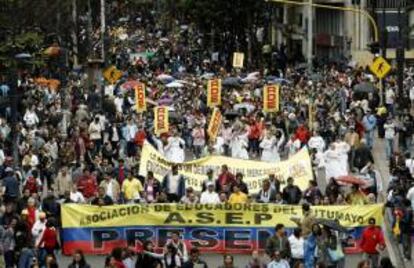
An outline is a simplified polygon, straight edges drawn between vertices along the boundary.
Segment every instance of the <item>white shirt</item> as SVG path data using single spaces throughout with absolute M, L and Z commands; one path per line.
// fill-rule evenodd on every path
M 385 138 L 388 139 L 394 139 L 395 133 L 395 127 L 393 123 L 386 123 L 384 124 L 385 134 Z
M 414 207 L 414 186 L 410 188 L 407 193 L 406 198 L 410 200 L 411 202 L 411 206 Z
M 27 126 L 32 126 L 38 123 L 39 123 L 39 119 L 36 114 L 36 113 L 29 110 L 25 113 L 23 120 L 24 119 L 25 122 Z
M 394 91 L 391 88 L 387 90 L 386 93 L 386 104 L 392 104 L 394 103 L 394 99 L 395 95 Z
M 0 166 L 2 166 L 4 162 L 5 158 L 4 152 L 1 148 L 0 151 Z
M 405 161 L 405 165 L 409 170 L 411 174 L 414 174 L 414 159 L 406 159 Z
M 304 240 L 301 236 L 299 239 L 295 236 L 293 235 L 294 234 L 290 235 L 288 239 L 290 246 L 291 250 L 291 254 L 292 258 L 299 259 L 303 259 L 304 255 Z
M 37 220 L 34 224 L 31 231 L 32 233 L 32 235 L 35 240 L 36 245 L 40 242 L 42 235 L 42 234 L 46 227 L 46 220 L 44 220 L 44 222 L 39 221 L 41 220 Z
M 81 192 L 78 191 L 74 193 L 71 190 L 70 195 L 70 200 L 75 203 L 85 203 L 85 200 Z
M 170 193 L 174 193 L 174 194 L 178 192 L 178 188 L 179 178 L 180 175 L 178 174 L 176 175 L 171 175 L 170 178 L 168 188 L 169 188 L 168 191 Z
M 113 183 L 112 179 L 111 179 L 108 184 L 107 187 L 106 195 L 107 195 L 113 199 Z
M 90 139 L 93 140 L 97 140 L 101 139 L 101 130 L 102 132 L 101 126 L 99 122 L 92 122 L 89 126 L 88 133 L 89 131 Z
M 201 193 L 200 202 L 202 204 L 219 204 L 220 202 L 219 196 L 218 193 L 214 192 L 205 191 Z
M 278 261 L 274 260 L 269 263 L 268 262 L 267 268 L 290 268 L 290 266 L 288 262 L 286 260 L 282 259 Z

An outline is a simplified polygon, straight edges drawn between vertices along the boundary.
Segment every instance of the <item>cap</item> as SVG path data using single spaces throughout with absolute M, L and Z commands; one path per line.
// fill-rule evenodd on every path
M 21 212 L 21 215 L 28 215 L 29 214 L 27 209 L 23 209 Z
M 46 213 L 44 212 L 40 212 L 39 214 L 39 218 L 43 219 L 46 218 Z
M 5 170 L 5 172 L 13 172 L 14 171 L 11 167 L 7 167 Z
M 207 185 L 207 187 L 214 186 L 214 183 L 212 182 L 208 182 Z

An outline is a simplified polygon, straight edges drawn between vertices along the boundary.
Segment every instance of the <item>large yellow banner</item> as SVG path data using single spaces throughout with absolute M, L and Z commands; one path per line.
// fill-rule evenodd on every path
M 254 203 L 248 204 L 147 204 L 125 205 L 101 206 L 70 204 L 66 204 L 62 206 L 62 228 L 97 227 L 117 227 L 134 225 L 147 226 L 160 226 L 164 225 L 175 226 L 203 226 L 242 227 L 273 227 L 280 222 L 287 227 L 295 227 L 296 225 L 290 218 L 302 218 L 302 212 L 301 206 L 279 205 Z M 356 227 L 368 225 L 368 219 L 371 217 L 375 218 L 378 225 L 382 225 L 382 204 L 372 204 L 374 205 L 348 206 L 312 206 L 311 209 L 315 217 L 332 220 L 338 220 L 341 225 L 345 227 Z
M 62 227 L 63 253 L 69 255 L 79 249 L 88 254 L 108 254 L 116 247 L 127 247 L 140 252 L 144 242 L 149 240 L 153 242 L 157 250 L 161 251 L 172 232 L 178 232 L 189 248 L 198 247 L 202 252 L 221 253 L 227 252 L 248 254 L 255 250 L 263 251 L 266 247 L 266 242 L 268 238 L 274 235 L 274 226 L 280 223 L 284 224 L 287 232 L 291 232 L 296 225 L 291 218 L 302 218 L 302 211 L 300 206 L 265 204 L 250 203 L 252 204 L 204 204 L 142 204 L 107 206 L 100 207 L 88 205 L 66 204 L 62 206 Z M 381 225 L 383 221 L 382 212 L 382 204 L 359 206 L 317 206 L 311 207 L 312 212 L 316 218 L 331 220 L 338 220 L 341 225 L 348 228 L 354 228 L 347 233 L 349 244 L 345 251 L 349 253 L 360 252 L 358 240 L 361 234 L 361 229 L 368 224 L 368 219 L 372 217 L 376 219 L 377 224 Z
M 219 175 L 222 165 L 226 164 L 233 174 L 240 172 L 244 175 L 244 182 L 248 185 L 249 193 L 257 193 L 261 188 L 262 181 L 267 178 L 269 174 L 274 174 L 281 183 L 282 189 L 286 184 L 287 177 L 294 177 L 294 183 L 304 190 L 308 187 L 308 182 L 313 179 L 312 169 L 309 155 L 307 149 L 305 148 L 287 160 L 276 163 L 271 163 L 259 161 L 248 160 L 244 160 L 221 156 L 210 156 L 203 158 L 178 164 L 179 173 L 187 178 L 186 183 L 187 187 L 191 186 L 197 191 L 201 191 L 202 182 L 207 178 L 206 174 L 209 169 L 212 169 L 216 178 Z M 161 181 L 167 173 L 171 171 L 173 163 L 169 161 L 164 157 L 153 147 L 149 144 L 145 143 L 142 150 L 141 155 L 139 174 L 146 177 L 148 171 L 152 171 L 157 179 Z

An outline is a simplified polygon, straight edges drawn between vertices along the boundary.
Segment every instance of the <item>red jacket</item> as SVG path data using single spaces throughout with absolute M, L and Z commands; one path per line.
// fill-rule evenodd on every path
M 360 245 L 364 253 L 371 254 L 378 254 L 377 247 L 379 245 L 384 246 L 385 244 L 384 237 L 382 231 L 380 227 L 368 227 L 363 230 L 363 231 L 361 240 Z
M 97 194 L 98 187 L 96 179 L 92 176 L 82 176 L 79 180 L 77 184 L 77 186 L 79 190 L 84 196 L 85 198 L 89 198 L 95 196 L 96 192 Z
M 295 133 L 294 140 L 298 139 L 303 144 L 307 144 L 307 143 L 310 138 L 310 133 L 307 129 L 307 128 L 303 126 L 299 126 Z
M 55 228 L 53 227 L 49 227 L 44 230 L 41 240 L 39 242 L 38 246 L 50 250 L 56 249 L 57 245 L 57 233 Z
M 144 143 L 146 138 L 146 134 L 144 130 L 141 130 L 137 132 L 134 138 L 134 140 L 135 144 L 141 147 L 142 147 Z

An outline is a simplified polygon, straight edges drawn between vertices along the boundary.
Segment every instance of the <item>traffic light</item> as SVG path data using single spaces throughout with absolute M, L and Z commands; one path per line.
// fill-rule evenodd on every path
M 370 47 L 370 52 L 373 54 L 379 54 L 380 52 L 380 46 L 378 42 L 374 42 L 368 45 L 369 49 Z

